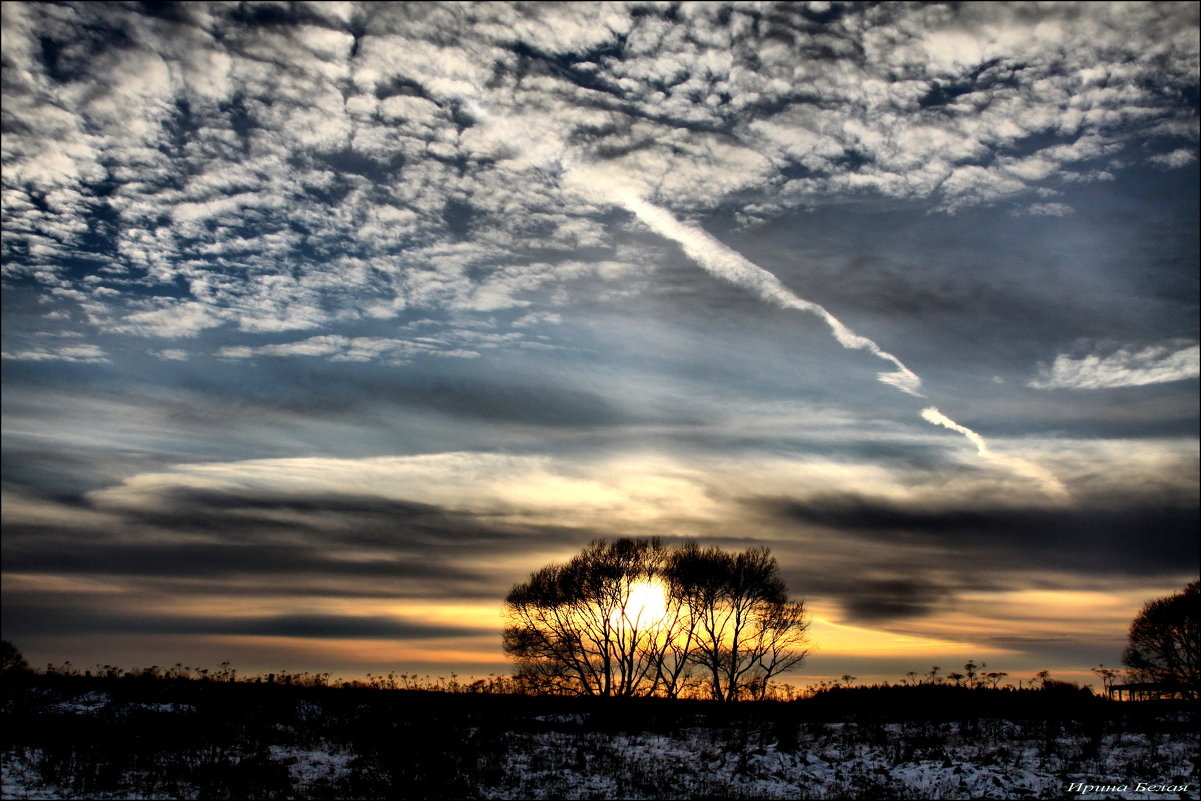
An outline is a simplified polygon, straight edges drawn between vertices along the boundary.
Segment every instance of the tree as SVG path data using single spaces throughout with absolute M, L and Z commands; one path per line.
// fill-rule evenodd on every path
M 800 664 L 808 653 L 806 647 L 808 623 L 803 603 L 790 601 L 775 560 L 767 548 L 752 548 L 734 555 L 716 548 L 702 549 L 690 543 L 674 553 L 668 568 L 669 582 L 685 600 L 684 604 L 692 624 L 693 643 L 687 659 L 699 669 L 708 695 L 715 700 L 731 701 L 743 696 L 763 698 L 770 678 Z
M 657 612 L 648 610 L 648 603 L 630 603 L 659 573 L 667 551 L 657 538 L 649 541 L 622 539 L 611 544 L 596 540 L 564 565 L 553 564 L 534 572 L 526 583 L 514 586 L 505 601 L 506 626 L 503 633 L 504 650 L 518 662 L 518 673 L 544 689 L 585 695 L 626 696 L 650 694 L 654 689 L 661 666 L 662 638 L 657 635 Z
M 687 544 L 670 549 L 658 540 L 595 541 L 565 564 L 553 564 L 532 573 L 528 581 L 514 586 L 505 601 L 504 649 L 518 664 L 518 674 L 546 690 L 600 696 L 677 695 L 699 687 L 711 698 L 728 701 L 744 697 L 763 698 L 771 679 L 804 661 L 808 621 L 803 602 L 791 601 L 768 549 L 753 548 L 738 554 Z
M 1132 680 L 1178 688 L 1189 697 L 1196 697 L 1201 686 L 1201 597 L 1201 581 L 1194 581 L 1178 593 L 1148 602 L 1133 620 L 1128 635 L 1128 645 L 1122 658 Z
M 6 678 L 23 674 L 30 672 L 30 667 L 23 655 L 11 641 L 4 640 L 0 642 L 0 674 Z

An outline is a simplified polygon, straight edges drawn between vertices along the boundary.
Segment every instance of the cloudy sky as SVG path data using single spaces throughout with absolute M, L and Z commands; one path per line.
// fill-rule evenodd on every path
M 1118 662 L 1127 624 L 1145 600 L 1178 589 L 1198 573 L 1198 7 L 1195 3 L 937 4 L 786 3 L 3 3 L 3 633 L 36 663 L 208 664 L 228 659 L 245 671 L 505 673 L 497 629 L 502 598 L 514 582 L 598 537 L 661 535 L 735 548 L 769 545 L 793 593 L 809 603 L 817 649 L 798 681 L 844 674 L 885 679 L 974 659 L 1022 679 L 1043 668 L 1070 679 Z

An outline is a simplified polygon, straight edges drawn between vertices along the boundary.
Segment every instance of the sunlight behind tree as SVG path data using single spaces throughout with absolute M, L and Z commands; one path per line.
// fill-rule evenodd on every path
M 544 691 L 606 696 L 702 696 L 724 701 L 764 697 L 771 678 L 801 664 L 808 652 L 808 617 L 803 602 L 790 600 L 774 558 L 765 547 L 732 554 L 686 542 L 667 546 L 657 538 L 646 540 L 624 538 L 611 542 L 596 540 L 566 563 L 548 565 L 532 573 L 527 582 L 515 585 L 505 600 L 504 650 L 518 662 L 518 674 Z
M 666 586 L 658 579 L 638 580 L 631 584 L 623 608 L 614 612 L 610 622 L 616 627 L 638 630 L 657 630 L 664 626 L 668 613 L 668 592 Z

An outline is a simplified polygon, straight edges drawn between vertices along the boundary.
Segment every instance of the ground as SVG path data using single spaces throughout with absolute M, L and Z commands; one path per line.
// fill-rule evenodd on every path
M 330 799 L 334 798 L 811 799 L 874 798 L 1198 798 L 1196 705 L 1113 703 L 1081 694 L 928 691 L 924 697 L 913 688 L 828 694 L 821 699 L 755 704 L 575 699 L 265 685 L 42 677 L 4 690 L 3 798 Z

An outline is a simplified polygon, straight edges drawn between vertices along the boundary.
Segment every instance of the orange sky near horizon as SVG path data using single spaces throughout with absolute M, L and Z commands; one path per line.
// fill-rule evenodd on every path
M 800 669 L 781 676 L 778 681 L 801 687 L 853 676 L 856 683 L 902 682 L 910 669 L 924 677 L 932 665 L 940 666 L 942 675 L 958 671 L 969 660 L 1009 674 L 1001 683 L 1030 682 L 1037 671 L 1050 670 L 1054 678 L 1099 686 L 1089 664 L 1038 663 L 1016 649 L 990 645 L 988 637 L 1017 625 L 1031 637 L 1055 638 L 1067 631 L 1114 644 L 1111 667 L 1117 667 L 1125 631 L 1144 599 L 1137 592 L 1113 593 L 1054 591 L 1017 591 L 966 595 L 960 610 L 892 627 L 856 625 L 841 621 L 838 607 L 823 603 L 809 604 L 811 655 Z M 477 631 L 474 635 L 405 640 L 269 636 L 148 637 L 117 655 L 104 645 L 103 638 L 79 637 L 60 643 L 61 654 L 45 657 L 58 665 L 68 661 L 78 669 L 115 663 L 124 668 L 186 664 L 211 669 L 227 659 L 244 675 L 292 672 L 328 672 L 346 681 L 395 672 L 438 678 L 454 674 L 467 679 L 509 674 L 512 665 L 500 650 L 499 633 L 503 618 L 502 603 L 462 602 L 449 603 L 435 599 L 405 601 L 343 599 L 308 608 L 328 614 L 377 615 Z M 292 609 L 293 598 L 260 598 L 251 606 L 234 599 L 204 607 L 204 612 L 233 620 Z M 184 615 L 201 610 L 182 603 L 161 611 Z M 114 588 L 73 584 L 75 591 L 112 592 Z M 41 580 L 12 577 L 14 581 L 38 584 Z M 1003 611 L 1007 624 L 997 624 L 996 613 Z M 975 612 L 983 607 L 991 611 L 987 618 Z

